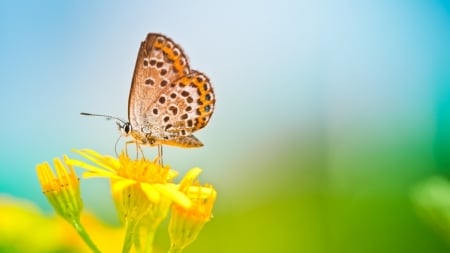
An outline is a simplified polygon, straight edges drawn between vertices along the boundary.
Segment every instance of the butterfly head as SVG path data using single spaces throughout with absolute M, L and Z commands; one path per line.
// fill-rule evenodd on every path
M 122 136 L 127 137 L 132 131 L 132 126 L 130 122 L 116 122 L 117 125 L 122 135 Z

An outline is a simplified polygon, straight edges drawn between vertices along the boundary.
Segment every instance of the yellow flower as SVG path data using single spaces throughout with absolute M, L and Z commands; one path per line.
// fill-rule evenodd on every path
M 125 153 L 121 153 L 118 158 L 101 155 L 93 150 L 86 149 L 74 151 L 94 163 L 94 165 L 70 158 L 67 162 L 73 166 L 84 168 L 87 171 L 82 175 L 86 178 L 99 177 L 103 177 L 111 179 L 111 184 L 112 194 L 120 216 L 126 225 L 127 229 L 123 252 L 128 252 L 133 246 L 138 249 L 142 249 L 151 248 L 155 232 L 158 226 L 167 215 L 172 202 L 185 208 L 190 208 L 192 204 L 191 200 L 183 193 L 178 190 L 178 186 L 172 181 L 177 174 L 175 171 L 171 170 L 169 166 L 162 166 L 155 161 L 150 161 L 143 158 L 136 160 L 130 159 Z
M 216 198 L 217 193 L 216 192 L 212 185 L 201 186 L 198 181 L 194 181 L 202 171 L 198 167 L 190 170 L 179 185 L 179 190 L 187 195 L 192 203 L 192 207 L 188 208 L 175 204 L 173 205 L 171 219 L 169 225 L 169 233 L 171 240 L 171 248 L 168 252 L 180 252 L 195 240 L 203 227 L 212 217 L 212 211 Z
M 168 166 L 163 167 L 155 161 L 150 161 L 145 159 L 135 160 L 130 159 L 125 153 L 120 154 L 118 159 L 111 156 L 104 156 L 90 149 L 74 151 L 97 165 L 96 166 L 74 159 L 68 159 L 67 162 L 73 166 L 83 168 L 87 171 L 83 175 L 84 178 L 99 177 L 111 178 L 111 186 L 114 198 L 121 198 L 122 193 L 132 186 L 141 191 L 148 200 L 153 203 L 159 203 L 163 197 L 168 199 L 186 208 L 191 207 L 191 201 L 182 193 L 178 191 L 177 186 L 171 181 L 179 174 Z M 134 203 L 124 203 L 131 200 L 121 199 L 126 208 L 135 208 Z M 122 213 L 127 216 L 128 212 Z
M 179 174 L 175 171 L 171 170 L 169 166 L 160 166 L 157 162 L 144 159 L 136 160 L 132 160 L 124 153 L 120 154 L 118 159 L 111 156 L 104 156 L 90 149 L 73 150 L 98 166 L 96 166 L 74 159 L 68 159 L 67 163 L 77 167 L 83 168 L 87 170 L 83 175 L 84 178 L 100 177 L 110 178 L 112 182 L 112 191 L 115 196 L 130 186 L 136 186 L 144 192 L 146 196 L 151 202 L 158 203 L 162 196 L 166 197 L 178 204 L 187 208 L 191 207 L 191 201 L 183 194 L 178 191 L 177 186 L 171 181 Z
M 83 205 L 80 193 L 79 180 L 74 171 L 72 166 L 65 164 L 59 159 L 55 158 L 54 162 L 56 170 L 56 176 L 53 172 L 49 164 L 46 162 L 39 164 L 36 166 L 39 181 L 44 194 L 57 213 L 70 222 L 73 220 L 79 220 L 79 219 Z M 65 155 L 64 157 L 65 161 L 67 158 Z
M 64 164 L 60 159 L 56 158 L 54 160 L 56 171 L 56 176 L 53 172 L 48 162 L 38 164 L 36 168 L 39 181 L 44 194 L 57 213 L 70 223 L 93 252 L 100 252 L 96 245 L 92 241 L 80 221 L 80 217 L 83 206 L 81 198 L 79 180 L 72 166 L 67 163 L 68 157 L 64 156 Z
M 179 252 L 195 240 L 203 227 L 212 217 L 212 210 L 217 194 L 212 185 L 202 185 L 196 180 L 202 169 L 196 168 L 190 170 L 178 185 L 172 181 L 179 174 L 168 166 L 163 166 L 156 161 L 151 161 L 144 158 L 134 160 L 129 158 L 126 153 L 121 153 L 118 158 L 102 155 L 92 150 L 85 149 L 74 151 L 91 162 L 86 162 L 65 157 L 65 163 L 69 166 L 70 172 L 60 177 L 59 184 L 52 184 L 53 177 L 46 175 L 38 169 L 41 178 L 52 178 L 46 180 L 42 180 L 44 192 L 52 192 L 52 188 L 65 185 L 62 181 L 71 181 L 70 185 L 75 185 L 79 196 L 79 190 L 78 179 L 74 180 L 75 176 L 72 166 L 84 168 L 83 178 L 101 177 L 110 179 L 112 194 L 120 216 L 125 224 L 126 232 L 122 252 L 152 252 L 153 240 L 157 228 L 167 215 L 172 206 L 172 213 L 169 228 L 169 232 L 171 239 L 171 248 L 168 252 Z M 58 172 L 63 164 L 59 161 L 55 161 Z M 49 168 L 48 164 L 38 165 L 38 168 Z

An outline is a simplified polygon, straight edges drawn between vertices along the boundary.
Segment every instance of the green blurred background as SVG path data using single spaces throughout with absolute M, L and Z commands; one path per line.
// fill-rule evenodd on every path
M 215 185 L 219 193 L 213 219 L 187 252 L 449 252 L 444 236 L 418 217 L 411 193 L 415 186 L 433 175 L 450 176 L 450 3 L 446 1 L 420 1 L 182 1 L 0 1 L 0 79 L 2 118 L 1 144 L 0 192 L 32 201 L 47 213 L 52 212 L 40 190 L 34 171 L 37 163 L 68 153 L 73 148 L 92 148 L 102 153 L 113 154 L 118 132 L 114 122 L 80 116 L 78 112 L 104 113 L 126 118 L 128 93 L 139 44 L 148 32 L 163 32 L 182 46 L 189 57 L 192 68 L 206 73 L 213 82 L 217 98 L 216 110 L 208 126 L 196 135 L 206 144 L 204 148 L 192 150 L 165 148 L 165 161 L 183 173 L 195 165 L 204 169 L 201 180 Z M 117 224 L 107 182 L 100 180 L 81 181 L 86 208 L 108 223 Z M 167 240 L 161 232 L 157 238 L 162 248 L 167 246 Z

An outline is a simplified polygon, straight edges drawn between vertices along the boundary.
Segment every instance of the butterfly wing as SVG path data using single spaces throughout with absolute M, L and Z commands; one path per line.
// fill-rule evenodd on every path
M 191 71 L 188 64 L 187 59 L 180 47 L 167 37 L 159 34 L 149 34 L 145 41 L 141 43 L 129 97 L 129 119 L 134 130 L 144 134 L 149 134 L 157 141 L 153 144 L 164 144 L 185 147 L 198 147 L 203 145 L 192 133 L 206 126 L 214 110 L 215 100 L 213 89 L 208 78 L 203 74 L 197 71 Z
M 144 41 L 141 43 L 137 58 L 129 96 L 128 111 L 129 120 L 134 130 L 144 133 L 153 133 L 157 135 L 161 135 L 161 121 L 158 115 L 155 117 L 150 111 L 150 107 L 158 102 L 164 90 L 171 83 L 190 72 L 189 64 L 181 48 L 166 36 L 159 34 L 149 33 Z
M 199 140 L 192 135 L 192 133 L 206 126 L 213 112 L 215 104 L 215 99 L 212 87 L 207 77 L 203 74 L 197 71 L 192 71 L 191 73 L 177 80 L 169 85 L 160 95 L 158 101 L 150 106 L 148 112 L 153 115 L 145 115 L 149 118 L 157 118 L 161 132 L 152 132 L 152 136 L 156 138 L 156 144 L 163 144 L 184 147 L 199 147 L 204 145 Z
M 195 70 L 179 79 L 170 85 L 171 89 L 169 96 L 170 106 L 166 112 L 172 116 L 171 125 L 165 125 L 166 132 L 169 134 L 173 134 L 179 136 L 187 136 L 196 131 L 206 126 L 214 110 L 215 102 L 215 97 L 212 86 L 207 76 Z

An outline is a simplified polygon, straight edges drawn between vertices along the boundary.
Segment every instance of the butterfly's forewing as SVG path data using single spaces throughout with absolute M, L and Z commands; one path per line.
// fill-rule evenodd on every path
M 187 147 L 197 147 L 203 144 L 197 139 L 191 133 L 202 128 L 207 124 L 214 108 L 215 99 L 212 87 L 207 77 L 198 71 L 191 71 L 186 57 L 180 47 L 167 37 L 159 34 L 148 34 L 146 40 L 142 42 L 138 55 L 129 98 L 129 120 L 134 130 L 143 134 L 149 134 L 160 144 L 173 145 Z
M 151 33 L 147 35 L 146 40 L 141 43 L 136 63 L 130 91 L 128 108 L 129 120 L 135 130 L 145 132 L 152 129 L 156 132 L 160 132 L 155 128 L 159 128 L 161 121 L 159 116 L 153 116 L 150 112 L 149 108 L 157 102 L 163 91 L 169 84 L 190 72 L 187 60 L 184 55 L 180 47 L 164 35 Z

